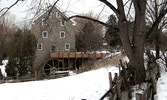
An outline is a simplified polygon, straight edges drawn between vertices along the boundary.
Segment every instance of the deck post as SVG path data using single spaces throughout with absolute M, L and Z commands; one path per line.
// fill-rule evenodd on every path
M 52 60 L 52 64 L 54 68 L 55 67 L 53 58 Z
M 62 61 L 63 70 L 64 72 L 64 57 Z
M 82 64 L 81 67 L 83 67 L 83 53 L 81 53 Z
M 59 71 L 59 52 L 58 55 L 58 66 L 57 70 Z
M 70 66 L 70 61 L 69 60 L 70 58 L 69 57 L 70 53 L 68 51 L 68 71 Z
M 75 63 L 74 61 L 75 66 L 74 70 L 76 70 L 76 51 L 75 54 Z

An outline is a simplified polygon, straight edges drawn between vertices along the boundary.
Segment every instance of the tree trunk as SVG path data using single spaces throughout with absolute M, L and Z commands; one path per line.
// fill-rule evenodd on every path
M 159 57 L 159 51 L 160 39 L 160 31 L 157 27 L 156 33 L 154 34 L 156 34 L 155 39 L 155 43 L 156 55 L 156 59 L 160 58 Z
M 0 56 L 0 65 L 2 65 L 2 60 Z
M 144 59 L 143 55 L 144 51 L 144 39 L 143 35 L 139 34 L 133 38 L 135 38 L 135 39 L 133 43 L 131 44 L 130 42 L 129 35 L 125 35 L 128 34 L 128 27 L 126 26 L 129 26 L 125 24 L 121 24 L 120 27 L 120 34 L 122 43 L 125 50 L 125 52 L 130 60 L 131 65 L 134 69 L 136 81 L 137 83 L 141 83 L 145 81 L 146 76 L 144 64 Z M 140 33 L 139 30 L 136 29 L 138 33 Z
M 2 65 L 2 61 L 3 59 L 1 51 L 0 52 L 0 65 Z
M 131 65 L 134 69 L 135 75 L 136 83 L 141 83 L 145 81 L 146 76 L 144 64 L 144 56 L 143 58 L 144 50 L 144 43 L 145 25 L 145 14 L 146 4 L 146 0 L 139 1 L 137 0 L 133 0 L 134 5 L 135 9 L 135 21 L 132 23 L 130 24 L 133 24 L 133 33 L 132 31 L 128 26 L 129 26 L 125 16 L 124 7 L 123 9 L 123 4 L 122 0 L 118 0 L 117 2 L 118 4 L 119 14 L 120 14 L 118 18 L 119 18 L 119 33 L 123 46 L 125 50 L 125 52 L 130 60 Z M 131 31 L 132 33 L 130 33 Z
M 141 49 L 134 49 L 134 51 L 133 49 L 134 53 L 132 53 L 133 57 L 134 58 L 129 60 L 132 62 L 130 62 L 132 66 L 134 69 L 135 77 L 134 75 L 135 79 L 136 84 L 137 83 L 141 83 L 145 81 L 146 77 L 145 69 L 144 65 L 144 61 L 143 52 L 145 52 Z

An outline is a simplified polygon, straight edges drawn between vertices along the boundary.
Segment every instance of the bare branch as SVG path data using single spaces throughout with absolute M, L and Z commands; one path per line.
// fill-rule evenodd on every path
M 129 14 L 131 17 L 130 12 L 132 6 L 132 2 L 131 0 L 130 6 L 128 10 L 127 16 L 127 18 Z
M 8 7 L 6 7 L 1 10 L 0 11 L 1 12 L 5 10 L 6 8 L 6 10 L 0 17 L 0 18 L 5 15 L 8 11 L 20 1 L 24 1 L 22 0 L 18 0 L 10 6 Z
M 72 16 L 67 19 L 68 20 L 74 18 L 79 18 L 86 19 L 91 21 L 96 22 L 107 27 L 109 27 L 111 26 L 103 22 L 96 19 L 91 18 L 86 16 L 74 15 L 76 16 Z
M 98 19 L 100 15 L 103 11 L 105 7 L 104 5 L 102 9 L 100 12 L 97 17 L 97 19 Z
M 167 13 L 167 9 L 163 10 L 161 12 L 154 23 L 153 24 L 151 28 L 146 35 L 146 39 L 147 38 L 151 35 L 150 34 L 154 32 L 163 18 Z
M 98 0 L 100 1 L 107 5 L 108 7 L 114 11 L 117 16 L 119 15 L 119 11 L 109 2 L 106 0 Z
M 56 4 L 60 1 L 58 0 L 55 2 L 53 3 L 55 4 L 53 4 L 48 12 L 49 13 L 51 13 Z M 46 19 L 47 20 L 49 16 L 49 14 Z

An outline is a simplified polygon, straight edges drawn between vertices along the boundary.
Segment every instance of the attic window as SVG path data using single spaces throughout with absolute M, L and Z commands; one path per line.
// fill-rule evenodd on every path
M 61 16 L 59 12 L 56 12 L 56 18 L 60 18 Z
M 48 13 L 48 17 L 51 18 L 52 18 L 52 12 L 49 11 Z
M 47 25 L 47 21 L 44 19 L 42 19 L 42 25 Z
M 44 38 L 48 38 L 48 31 L 43 31 L 42 34 L 43 39 Z
M 65 38 L 65 32 L 64 31 L 60 31 L 60 38 Z
M 65 26 L 66 25 L 66 21 L 63 19 L 61 19 L 61 23 L 60 21 L 61 26 Z
M 43 43 L 37 43 L 37 50 L 43 50 Z

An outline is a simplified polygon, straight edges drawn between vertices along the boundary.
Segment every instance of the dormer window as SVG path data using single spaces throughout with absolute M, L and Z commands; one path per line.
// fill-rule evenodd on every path
M 48 38 L 48 31 L 43 31 L 42 34 L 42 38 Z
M 60 18 L 61 16 L 59 12 L 56 12 L 56 18 Z
M 42 19 L 42 25 L 47 25 L 47 21 L 44 19 Z
M 65 32 L 64 31 L 60 31 L 60 38 L 65 38 Z
M 65 26 L 66 25 L 66 21 L 63 19 L 61 19 L 61 24 L 60 22 L 61 26 Z

